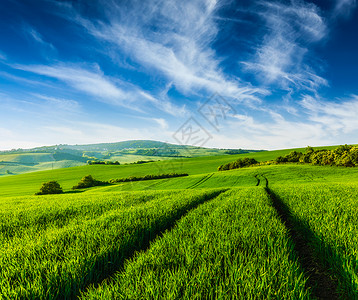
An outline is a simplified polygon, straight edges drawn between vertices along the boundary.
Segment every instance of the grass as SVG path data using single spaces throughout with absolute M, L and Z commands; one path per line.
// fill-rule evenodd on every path
M 91 283 L 96 283 L 121 266 L 124 260 L 132 255 L 134 251 L 142 249 L 157 235 L 174 224 L 175 220 L 183 216 L 187 211 L 208 200 L 220 194 L 221 190 L 192 191 L 184 196 L 179 192 L 143 193 L 128 193 L 102 196 L 97 194 L 89 198 L 76 195 L 71 197 L 62 195 L 58 196 L 34 197 L 32 199 L 18 198 L 17 203 L 4 201 L 1 213 L 0 239 L 2 246 L 0 253 L 0 295 L 6 299 L 15 298 L 28 299 L 32 298 L 41 299 L 60 299 L 77 296 L 79 291 Z M 6 210 L 10 205 L 12 210 Z
M 292 244 L 289 239 L 285 228 L 280 222 L 275 211 L 270 205 L 266 194 L 262 188 L 244 188 L 228 191 L 215 199 L 198 207 L 178 222 L 174 229 L 155 241 L 147 251 L 138 252 L 135 257 L 127 262 L 123 271 L 98 287 L 93 287 L 83 294 L 83 299 L 247 299 L 309 299 L 310 292 L 306 288 L 305 283 L 306 279 L 292 251 Z
M 178 159 L 135 165 L 106 166 L 100 165 L 89 165 L 70 168 L 42 171 L 12 176 L 4 176 L 0 177 L 0 197 L 9 196 L 32 195 L 38 191 L 43 182 L 54 180 L 59 182 L 65 191 L 70 191 L 72 186 L 74 186 L 80 179 L 89 174 L 98 180 L 107 181 L 113 178 L 123 178 L 133 176 L 143 176 L 149 174 L 174 173 L 187 173 L 190 175 L 196 175 L 217 172 L 217 167 L 241 157 L 253 157 L 259 161 L 264 161 L 276 158 L 279 155 L 287 154 L 293 149 L 286 149 L 288 150 L 269 151 L 254 153 L 234 155 L 210 156 Z M 21 189 L 17 188 L 21 185 Z
M 55 180 L 59 182 L 65 191 L 70 191 L 72 186 L 74 186 L 80 179 L 89 174 L 98 180 L 107 181 L 113 178 L 123 178 L 133 176 L 141 176 L 149 174 L 175 173 L 188 173 L 189 175 L 204 174 L 217 171 L 217 167 L 223 163 L 229 162 L 238 155 L 224 155 L 226 156 L 201 157 L 193 158 L 179 159 L 149 163 L 137 165 L 123 165 L 117 166 L 89 165 L 79 167 L 44 171 L 30 173 L 13 176 L 0 177 L 0 197 L 9 196 L 32 195 L 38 191 L 43 182 Z M 21 185 L 21 189 L 17 188 Z
M 310 274 L 318 270 L 301 263 L 306 259 L 304 252 L 298 252 L 294 234 L 299 233 L 304 247 L 312 248 L 312 254 L 326 273 L 338 283 L 338 294 L 344 299 L 358 298 L 357 236 L 358 168 L 331 167 L 294 164 L 270 165 L 217 172 L 218 166 L 241 157 L 253 157 L 259 161 L 269 160 L 288 153 L 293 149 L 244 154 L 187 158 L 135 165 L 94 165 L 0 177 L 0 299 L 57 299 L 81 297 L 86 298 L 152 299 L 156 298 L 183 299 L 314 299 L 316 295 L 315 283 Z M 187 177 L 130 182 L 92 188 L 76 193 L 69 191 L 81 178 L 90 174 L 97 180 L 106 181 L 111 179 L 172 172 L 189 173 Z M 57 180 L 65 190 L 64 195 L 32 196 L 40 189 L 42 182 Z M 266 179 L 279 204 L 294 226 L 294 232 L 287 224 L 266 189 Z
M 301 230 L 306 235 L 309 242 L 327 269 L 331 269 L 339 285 L 339 294 L 346 299 L 356 299 L 358 288 L 358 266 L 357 262 L 358 248 L 358 238 L 357 231 L 358 217 L 357 213 L 358 203 L 358 193 L 356 181 L 355 183 L 322 184 L 288 185 L 274 187 L 273 190 L 287 205 L 293 216 L 299 220 L 297 223 Z

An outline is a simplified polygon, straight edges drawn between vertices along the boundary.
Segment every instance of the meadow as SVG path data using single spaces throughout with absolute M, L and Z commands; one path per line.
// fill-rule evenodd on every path
M 96 165 L 37 172 L 0 178 L 0 299 L 159 299 L 358 299 L 357 235 L 358 181 L 358 168 L 319 166 L 295 163 L 264 165 L 218 172 L 218 166 L 241 157 L 253 157 L 259 161 L 271 160 L 280 155 L 288 154 L 291 150 L 281 150 L 235 155 L 222 155 L 179 159 L 135 165 L 106 166 Z M 168 173 L 186 173 L 190 176 L 127 182 L 72 191 L 71 187 L 84 176 L 90 174 L 97 180 L 108 181 L 113 178 Z M 44 181 L 57 180 L 65 190 L 63 195 L 34 196 Z

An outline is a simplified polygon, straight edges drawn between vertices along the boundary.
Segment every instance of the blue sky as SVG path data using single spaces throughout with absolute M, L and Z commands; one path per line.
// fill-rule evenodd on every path
M 356 0 L 284 1 L 252 0 L 233 1 L 205 0 L 177 1 L 173 0 L 131 1 L 118 0 L 68 1 L 40 0 L 0 0 L 0 149 L 26 148 L 44 145 L 113 142 L 134 139 L 148 139 L 221 148 L 275 149 L 302 146 L 331 145 L 358 142 L 358 13 Z

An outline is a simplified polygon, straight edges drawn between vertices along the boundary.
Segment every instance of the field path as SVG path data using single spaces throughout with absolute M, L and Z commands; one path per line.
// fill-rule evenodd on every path
M 338 292 L 337 294 L 338 287 L 338 283 L 333 274 L 330 274 L 329 270 L 323 266 L 316 255 L 314 250 L 307 240 L 307 236 L 312 234 L 311 229 L 304 225 L 298 218 L 293 215 L 288 207 L 269 187 L 269 181 L 265 176 L 261 175 L 265 179 L 266 183 L 265 190 L 271 200 L 272 205 L 277 212 L 282 222 L 285 226 L 294 245 L 294 249 L 297 254 L 299 263 L 308 275 L 307 288 L 312 289 L 313 293 L 317 299 L 340 299 Z
M 192 189 L 197 187 L 203 183 L 211 178 L 214 174 L 215 173 L 210 173 L 212 174 L 209 174 L 201 178 L 199 181 L 192 185 L 187 188 L 188 189 Z
M 254 176 L 257 180 L 256 186 L 259 186 L 260 184 L 260 180 L 258 176 L 260 175 L 257 174 Z
M 142 231 L 138 231 L 137 234 L 139 236 L 146 236 L 142 241 L 138 241 L 137 245 L 130 250 L 122 254 L 122 260 L 116 264 L 116 266 L 101 276 L 98 276 L 98 280 L 92 281 L 87 284 L 84 288 L 79 289 L 75 291 L 76 296 L 78 296 L 82 293 L 86 293 L 89 288 L 98 287 L 102 282 L 107 281 L 107 282 L 112 280 L 115 273 L 122 270 L 126 261 L 130 260 L 134 256 L 136 252 L 141 251 L 145 251 L 149 249 L 152 242 L 157 239 L 163 236 L 164 232 L 171 231 L 176 225 L 178 221 L 184 217 L 191 211 L 195 209 L 200 205 L 207 202 L 211 201 L 216 198 L 221 194 L 227 191 L 229 189 L 222 189 L 214 192 L 209 195 L 203 195 L 200 200 L 193 203 L 190 203 L 184 207 L 180 208 L 173 216 L 170 216 L 165 219 L 158 221 L 160 224 L 156 231 L 149 228 L 143 228 Z M 95 265 L 94 268 L 101 268 Z

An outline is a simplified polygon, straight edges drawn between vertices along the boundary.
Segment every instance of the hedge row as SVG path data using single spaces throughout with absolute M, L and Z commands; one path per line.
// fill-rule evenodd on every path
M 135 181 L 148 180 L 161 179 L 168 178 L 179 177 L 188 176 L 188 174 L 186 173 L 170 173 L 166 174 L 149 175 L 141 176 L 132 176 L 125 178 L 116 179 L 112 179 L 108 182 L 113 183 L 117 183 Z

